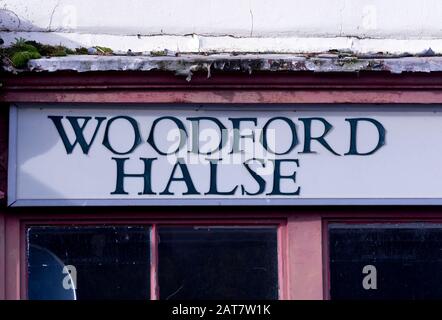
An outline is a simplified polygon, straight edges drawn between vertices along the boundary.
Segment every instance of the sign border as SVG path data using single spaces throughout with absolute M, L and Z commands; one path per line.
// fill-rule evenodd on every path
M 118 199 L 17 199 L 17 164 L 16 166 L 17 154 L 18 122 L 18 110 L 19 106 L 11 103 L 9 118 L 8 174 L 7 207 L 60 207 L 95 206 L 99 207 L 110 206 L 134 206 L 138 207 L 143 206 L 219 206 L 297 206 L 406 206 L 410 205 L 423 206 L 438 206 L 442 205 L 442 198 L 252 198 L 246 199 L 242 198 L 238 199 L 230 198 L 194 199 L 190 198 L 180 199 L 128 199 L 124 198 Z M 442 105 L 434 105 L 431 107 L 428 106 L 419 108 L 419 111 L 440 109 L 437 111 L 442 112 Z M 400 111 L 415 111 L 415 108 L 405 105 Z M 60 105 L 57 103 L 41 103 L 47 105 Z M 394 104 L 393 109 L 397 112 L 398 106 Z M 328 107 L 327 110 L 335 110 L 335 108 Z M 308 107 L 309 110 L 314 110 L 315 108 Z M 29 103 L 29 105 L 33 105 L 37 103 Z M 174 109 L 180 109 L 176 105 Z M 352 110 L 359 109 L 351 107 Z M 26 102 L 22 105 L 28 105 Z
M 18 118 L 18 106 L 15 104 L 11 104 L 9 111 L 9 124 L 8 159 L 7 190 L 7 206 L 20 206 L 20 202 L 17 200 L 16 196 L 17 188 L 16 184 L 17 176 L 17 165 L 16 167 L 17 156 Z

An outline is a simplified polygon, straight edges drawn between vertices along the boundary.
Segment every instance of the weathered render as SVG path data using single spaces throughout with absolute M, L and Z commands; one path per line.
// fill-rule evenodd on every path
M 157 70 L 173 72 L 178 75 L 185 76 L 190 80 L 193 73 L 199 71 L 206 72 L 209 78 L 212 71 L 237 72 L 245 72 L 252 73 L 258 71 L 301 71 L 324 72 L 386 71 L 391 73 L 414 72 L 423 72 L 442 71 L 442 57 L 413 57 L 391 58 L 358 58 L 353 56 L 341 57 L 332 54 L 309 57 L 292 55 L 240 55 L 236 56 L 219 54 L 210 56 L 192 55 L 185 55 L 177 57 L 125 56 L 93 56 L 85 55 L 62 57 L 56 57 L 31 60 L 28 64 L 30 71 L 44 71 L 51 72 L 64 70 L 81 72 L 96 71 L 146 71 Z
M 396 54 L 407 53 L 416 54 L 431 48 L 437 54 L 442 52 L 442 2 L 438 0 L 357 0 L 314 0 L 310 1 L 294 0 L 225 0 L 221 1 L 207 0 L 162 0 L 133 0 L 129 1 L 111 0 L 0 0 L 0 29 L 6 45 L 10 44 L 20 37 L 54 45 L 60 44 L 72 48 L 81 46 L 88 47 L 96 45 L 110 47 L 116 52 L 147 52 L 166 49 L 185 53 L 248 52 L 274 53 L 326 52 L 331 49 L 352 51 L 356 53 L 385 52 Z

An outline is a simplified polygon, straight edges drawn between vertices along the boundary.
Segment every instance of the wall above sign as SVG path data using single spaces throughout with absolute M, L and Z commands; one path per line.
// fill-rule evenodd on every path
M 437 107 L 430 109 L 380 106 L 372 107 L 315 107 L 268 105 L 245 106 L 131 105 L 120 106 L 86 105 L 79 106 L 63 104 L 51 105 L 25 104 L 11 107 L 9 179 L 8 202 L 11 206 L 42 205 L 258 205 L 409 204 L 442 204 L 442 167 L 438 164 L 442 153 L 442 116 Z

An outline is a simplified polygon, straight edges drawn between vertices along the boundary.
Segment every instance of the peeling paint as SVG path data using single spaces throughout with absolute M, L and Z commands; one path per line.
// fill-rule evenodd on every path
M 57 9 L 60 5 L 60 0 L 58 0 L 53 9 L 52 10 L 50 17 L 49 22 L 47 29 L 48 31 L 52 31 L 51 29 L 54 15 Z
M 214 71 L 223 72 L 243 72 L 250 73 L 258 71 L 270 71 L 274 72 L 283 71 L 295 72 L 300 71 L 323 72 L 349 72 L 372 71 L 384 71 L 396 74 L 404 72 L 442 72 L 442 57 L 438 56 L 428 57 L 367 58 L 361 58 L 353 56 L 341 57 L 337 54 L 317 55 L 284 55 L 280 54 L 258 55 L 236 55 L 218 54 L 216 55 L 181 55 L 176 57 L 164 56 L 91 56 L 81 55 L 77 56 L 57 57 L 30 60 L 28 64 L 28 70 L 36 72 L 53 72 L 65 70 L 80 72 L 101 71 L 146 71 L 159 70 L 172 72 L 179 76 L 185 76 L 189 81 L 195 72 L 205 72 L 209 78 Z

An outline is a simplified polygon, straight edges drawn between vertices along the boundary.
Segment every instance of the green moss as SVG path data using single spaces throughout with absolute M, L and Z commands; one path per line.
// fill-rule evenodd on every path
M 84 47 L 79 47 L 81 48 L 76 48 L 75 50 L 75 54 L 86 55 L 88 54 L 88 49 Z
M 44 44 L 34 41 L 28 41 L 22 38 L 16 38 L 16 42 L 8 48 L 0 48 L 0 56 L 9 58 L 15 68 L 25 68 L 30 59 L 38 59 L 43 56 L 50 57 L 58 57 L 75 54 L 88 54 L 88 49 L 83 47 L 77 48 L 74 50 L 68 48 L 61 45 L 53 46 Z M 102 55 L 110 55 L 114 53 L 111 48 L 100 46 L 96 46 L 97 54 Z
M 64 50 L 62 49 L 55 49 L 57 48 L 52 46 L 46 45 L 41 45 L 39 49 L 39 53 L 43 56 L 56 56 L 67 55 L 64 53 L 63 55 Z
M 152 56 L 166 56 L 167 54 L 166 50 L 161 50 L 159 51 L 151 51 L 150 54 Z
M 11 56 L 11 60 L 13 64 L 16 68 L 22 68 L 26 67 L 27 64 L 30 59 L 37 59 L 41 58 L 41 56 L 38 52 L 32 51 L 18 51 L 20 52 L 16 52 Z
M 71 55 L 76 54 L 76 51 L 69 48 L 65 48 L 65 52 L 67 55 Z
M 13 52 L 22 51 L 38 52 L 38 49 L 33 44 L 28 42 L 25 39 L 21 38 L 15 38 L 15 43 L 11 46 L 10 50 L 15 51 Z
M 55 46 L 43 44 L 40 43 L 35 41 L 26 41 L 22 42 L 22 41 L 18 42 L 18 41 L 11 47 L 16 51 L 33 51 L 29 49 L 34 47 L 34 51 L 38 52 L 39 53 L 43 56 L 65 56 L 70 53 L 68 52 L 73 52 L 73 51 L 61 45 Z
M 15 45 L 13 46 L 13 50 L 17 51 L 21 51 L 36 52 L 38 53 L 38 49 L 32 45 L 31 44 L 23 43 L 25 44 Z
M 39 51 L 41 47 L 41 44 L 35 41 L 26 41 L 23 39 L 16 39 L 16 41 L 12 46 L 13 49 L 18 50 L 23 50 L 35 48 L 33 50 Z
M 96 46 L 93 48 L 97 49 L 98 53 L 98 54 L 105 55 L 109 55 L 113 54 L 113 50 L 107 47 L 100 46 Z
M 52 56 L 57 57 L 64 56 L 72 54 L 87 54 L 87 49 L 82 47 L 74 50 L 68 48 L 61 45 L 56 46 L 43 44 L 35 41 L 27 41 L 20 37 L 11 47 L 7 49 L 7 53 L 11 58 L 14 53 L 22 51 L 31 52 L 38 52 L 41 56 L 52 57 Z M 112 49 L 101 47 L 101 51 L 108 53 Z
M 28 43 L 22 38 L 16 38 L 16 41 L 11 47 L 6 49 L 5 52 L 7 56 L 12 57 L 15 53 L 22 52 L 29 52 L 38 53 L 38 49 L 33 44 L 29 43 Z

